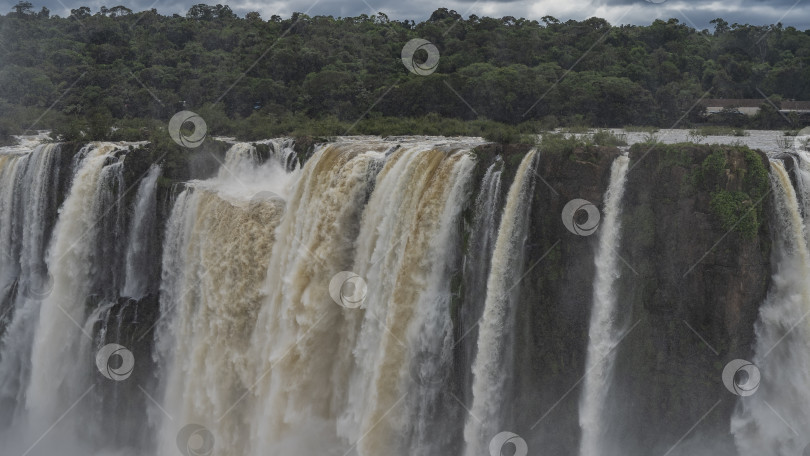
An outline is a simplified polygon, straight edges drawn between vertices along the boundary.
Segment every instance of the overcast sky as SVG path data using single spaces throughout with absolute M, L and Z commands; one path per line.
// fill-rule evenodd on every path
M 431 12 L 441 6 L 455 10 L 466 17 L 472 14 L 494 17 L 511 16 L 538 20 L 547 14 L 564 21 L 570 19 L 579 20 L 594 16 L 605 18 L 611 23 L 649 24 L 657 18 L 675 18 L 697 29 L 711 28 L 709 21 L 719 16 L 731 23 L 746 23 L 760 25 L 781 22 L 786 26 L 794 26 L 803 30 L 810 28 L 810 0 L 643 0 L 459 0 L 336 0 L 242 0 L 227 2 L 218 2 L 227 3 L 240 17 L 250 11 L 259 11 L 265 20 L 274 14 L 287 18 L 293 11 L 306 12 L 311 15 L 353 16 L 381 11 L 393 19 L 412 19 L 418 21 L 428 18 Z M 29 0 L 39 9 L 46 5 L 54 15 L 67 16 L 71 8 L 88 5 L 95 13 L 102 4 L 110 7 L 121 4 L 137 11 L 154 8 L 163 14 L 178 13 L 184 15 L 190 6 L 197 3 L 217 4 L 217 0 Z M 17 1 L 2 0 L 7 13 Z

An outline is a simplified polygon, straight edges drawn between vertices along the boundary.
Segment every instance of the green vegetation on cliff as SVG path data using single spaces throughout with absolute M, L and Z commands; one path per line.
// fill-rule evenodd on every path
M 716 150 L 703 162 L 704 182 L 708 181 L 705 174 L 714 173 L 713 180 L 717 182 L 721 181 L 727 173 L 734 172 L 738 182 L 739 190 L 731 190 L 717 187 L 712 191 L 710 207 L 714 216 L 718 218 L 722 227 L 727 231 L 736 230 L 747 238 L 755 237 L 763 220 L 763 207 L 761 203 L 768 189 L 768 172 L 762 159 L 757 153 L 744 146 L 738 147 L 728 146 Z M 733 170 L 729 169 L 729 161 L 725 155 L 743 155 L 745 167 L 737 167 Z

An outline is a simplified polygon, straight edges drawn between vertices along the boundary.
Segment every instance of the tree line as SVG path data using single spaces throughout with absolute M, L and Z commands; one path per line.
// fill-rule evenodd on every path
M 21 1 L 0 19 L 0 135 L 18 134 L 26 130 L 53 129 L 64 137 L 89 136 L 96 140 L 114 136 L 137 139 L 163 126 L 174 113 L 185 108 L 200 113 L 213 133 L 251 138 L 312 130 L 314 134 L 371 133 L 462 133 L 510 126 L 526 131 L 569 125 L 616 127 L 628 125 L 683 126 L 707 121 L 702 108 L 693 106 L 702 98 L 761 98 L 767 107 L 757 117 L 741 121 L 759 128 L 796 128 L 797 119 L 783 118 L 771 107 L 787 99 L 810 100 L 810 32 L 779 24 L 763 26 L 712 21 L 714 30 L 697 30 L 674 19 L 653 21 L 650 25 L 612 25 L 600 18 L 563 22 L 549 15 L 537 20 L 510 17 L 463 17 L 456 12 L 440 7 L 424 22 L 390 19 L 383 13 L 353 17 L 311 16 L 301 13 L 265 19 L 256 11 L 239 18 L 227 5 L 193 5 L 185 15 L 161 15 L 155 10 L 135 12 L 123 6 L 72 9 L 69 17 L 60 17 Z M 441 55 L 434 73 L 422 76 L 409 71 L 401 61 L 402 46 L 417 37 L 434 44 Z M 414 58 L 425 59 L 424 51 L 418 51 Z

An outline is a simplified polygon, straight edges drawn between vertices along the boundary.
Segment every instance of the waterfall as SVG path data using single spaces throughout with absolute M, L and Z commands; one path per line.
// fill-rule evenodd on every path
M 459 237 L 457 221 L 463 208 L 467 206 L 471 173 L 474 163 L 466 150 L 446 158 L 435 179 L 447 179 L 445 186 L 433 184 L 422 198 L 436 198 L 432 205 L 423 203 L 419 209 L 420 216 L 438 218 L 434 224 L 435 233 L 426 232 L 421 243 L 414 246 L 415 236 L 409 236 L 407 248 L 422 246 L 422 250 L 414 248 L 412 261 L 406 254 L 402 258 L 408 261 L 400 271 L 406 274 L 398 277 L 398 286 L 414 287 L 423 284 L 424 289 L 412 295 L 418 296 L 412 320 L 406 329 L 404 342 L 408 348 L 407 360 L 408 376 L 400 381 L 400 390 L 404 395 L 402 420 L 407 424 L 403 426 L 394 421 L 393 432 L 404 435 L 409 442 L 405 447 L 405 454 L 447 454 L 454 443 L 455 424 L 461 419 L 459 404 L 445 393 L 452 388 L 454 332 L 451 311 L 454 299 L 458 303 L 458 297 L 451 288 L 451 277 L 457 270 Z M 393 303 L 400 308 L 408 299 L 395 296 Z M 419 268 L 427 274 L 423 280 L 412 268 Z M 379 454 L 378 449 L 365 453 L 370 455 Z M 419 223 L 419 229 L 424 229 L 424 223 Z
M 102 226 L 115 229 L 121 224 L 117 214 L 108 211 L 110 201 L 115 197 L 109 193 L 120 181 L 122 168 L 116 153 L 120 147 L 110 143 L 93 143 L 82 150 L 77 157 L 75 175 L 68 195 L 60 210 L 47 257 L 47 266 L 53 277 L 52 292 L 42 301 L 31 358 L 32 368 L 25 402 L 32 430 L 45 430 L 69 407 L 86 392 L 91 384 L 92 336 L 87 332 L 87 298 L 102 285 L 97 283 L 99 276 L 114 280 L 115 274 L 106 270 L 108 257 L 99 255 L 107 251 L 107 242 L 98 242 L 97 235 Z M 66 426 L 76 427 L 79 423 L 73 421 L 60 423 Z M 84 358 L 88 363 L 76 361 Z
M 136 299 L 140 299 L 150 291 L 150 279 L 155 276 L 150 269 L 150 259 L 154 254 L 154 243 L 157 227 L 156 215 L 157 205 L 156 194 L 158 178 L 161 172 L 160 166 L 153 164 L 139 185 L 136 196 L 134 211 L 129 230 L 129 240 L 125 260 L 125 279 L 121 295 Z
M 502 403 L 505 396 L 507 372 L 511 369 L 510 343 L 516 308 L 518 304 L 516 282 L 523 267 L 523 249 L 527 234 L 528 216 L 534 184 L 533 169 L 536 151 L 532 150 L 523 158 L 508 194 L 493 254 L 483 314 L 480 320 L 477 355 L 472 367 L 473 377 L 473 403 L 464 429 L 465 455 L 472 456 L 487 454 L 490 439 L 503 430 L 498 427 L 502 424 Z
M 795 154 L 792 158 L 794 163 L 794 173 L 796 177 L 796 186 L 797 196 L 804 217 L 810 216 L 810 152 L 802 150 L 794 150 Z
M 750 361 L 760 370 L 762 381 L 754 395 L 739 398 L 738 406 L 731 422 L 731 428 L 740 456 L 768 454 L 787 456 L 800 454 L 807 445 L 806 429 L 810 429 L 810 396 L 806 393 L 810 387 L 807 377 L 810 355 L 807 348 L 810 337 L 810 326 L 807 319 L 810 312 L 810 254 L 806 232 L 807 218 L 803 218 L 798 197 L 782 162 L 771 159 L 771 179 L 775 212 L 774 247 L 776 260 L 772 286 L 765 301 L 761 306 L 756 328 L 755 357 Z
M 239 176 L 249 173 L 260 161 L 255 147 L 249 144 L 243 143 L 237 143 L 228 150 L 225 157 L 225 161 L 219 169 L 217 176 L 220 180 L 227 179 L 239 183 Z
M 175 451 L 177 433 L 186 423 L 199 423 L 212 433 L 215 455 L 256 455 L 294 451 L 306 454 L 391 454 L 434 453 L 450 444 L 442 426 L 453 422 L 436 415 L 435 400 L 441 400 L 442 384 L 420 381 L 413 371 L 445 376 L 452 366 L 453 332 L 449 306 L 452 298 L 448 277 L 456 268 L 457 223 L 470 192 L 470 178 L 475 162 L 467 149 L 438 150 L 433 144 L 409 144 L 391 152 L 389 142 L 347 142 L 320 146 L 302 169 L 291 169 L 279 160 L 233 168 L 208 181 L 194 181 L 177 199 L 166 229 L 160 304 L 166 319 L 158 331 L 157 349 L 166 376 L 160 452 Z M 354 270 L 369 287 L 361 308 L 343 308 L 330 296 L 329 284 L 335 273 Z M 248 156 L 244 145 L 234 145 L 227 155 Z
M 229 408 L 245 393 L 253 382 L 253 361 L 249 354 L 250 335 L 265 294 L 261 288 L 274 240 L 273 231 L 284 211 L 285 201 L 279 198 L 252 198 L 263 191 L 285 196 L 288 176 L 274 161 L 260 166 L 253 147 L 238 143 L 227 152 L 225 163 L 217 177 L 208 181 L 194 181 L 177 198 L 167 226 L 164 248 L 160 305 L 165 319 L 157 333 L 161 367 L 166 377 L 162 410 L 152 412 L 163 422 L 160 449 L 163 455 L 176 453 L 176 434 L 185 424 L 204 422 L 229 454 L 244 455 L 245 427 L 238 409 L 225 419 Z
M 49 292 L 50 282 L 45 261 L 45 251 L 50 235 L 50 229 L 56 216 L 57 202 L 55 197 L 60 181 L 60 146 L 56 144 L 38 145 L 27 154 L 0 155 L 0 337 L 0 429 L 10 424 L 12 420 L 20 416 L 21 406 L 25 401 L 25 388 L 29 381 L 31 368 L 30 357 L 41 298 Z
M 482 314 L 486 296 L 486 289 L 492 255 L 497 235 L 503 161 L 499 158 L 488 168 L 481 183 L 481 189 L 475 203 L 475 213 L 471 228 L 471 237 L 467 248 L 468 254 L 464 259 L 464 299 L 461 311 L 461 323 L 456 332 L 456 338 L 461 341 L 462 357 L 460 363 L 464 368 L 462 372 L 464 376 L 463 384 L 465 403 L 472 403 L 472 371 L 466 367 L 471 365 L 476 355 L 476 343 L 478 336 L 478 322 Z
M 405 397 L 414 386 L 410 363 L 421 353 L 449 354 L 446 341 L 449 337 L 446 278 L 450 235 L 466 194 L 466 184 L 474 162 L 464 150 L 451 153 L 428 144 L 408 144 L 386 154 L 391 144 L 348 143 L 320 148 L 306 164 L 288 202 L 288 209 L 276 232 L 277 239 L 268 270 L 268 301 L 260 312 L 253 344 L 262 360 L 255 396 L 261 400 L 254 414 L 251 441 L 256 442 L 252 455 L 295 450 L 307 454 L 408 454 L 407 441 L 421 448 L 428 444 L 426 434 L 431 429 L 415 428 L 415 416 L 427 414 L 423 404 Z M 327 284 L 336 273 L 347 270 L 357 273 L 368 286 L 367 297 L 359 310 L 341 307 L 331 298 Z M 443 314 L 441 318 L 425 322 L 421 309 Z M 311 439 L 311 429 L 317 429 L 320 439 Z
M 629 159 L 625 154 L 616 158 L 612 166 L 609 186 L 605 196 L 604 216 L 600 226 L 599 245 L 595 259 L 595 276 L 584 384 L 581 398 L 579 420 L 582 431 L 580 447 L 580 456 L 598 456 L 605 453 L 606 438 L 605 423 L 611 419 L 605 412 L 606 401 L 612 380 L 616 353 L 614 349 L 620 341 L 622 332 L 620 325 L 619 309 L 614 285 L 619 275 L 618 250 L 620 246 L 621 218 L 621 204 L 624 191 Z
M 566 435 L 530 434 L 532 452 L 599 456 L 616 453 L 606 429 L 613 416 L 607 406 L 611 391 L 625 385 L 613 369 L 626 311 L 617 297 L 623 210 L 629 213 L 645 189 L 625 189 L 629 158 L 579 152 L 543 156 L 542 167 L 555 194 L 535 185 L 541 153 L 468 139 L 347 137 L 303 148 L 286 138 L 231 145 L 214 174 L 201 155 L 187 158 L 209 178 L 177 182 L 179 156 L 151 165 L 152 155 L 128 143 L 46 144 L 0 149 L 0 437 L 5 455 L 148 456 L 179 454 L 254 456 L 293 454 L 339 456 L 490 455 L 500 443 L 524 456 L 528 446 L 512 432 L 555 412 Z M 799 152 L 789 173 L 779 159 L 771 162 L 773 210 L 768 228 L 774 238 L 742 259 L 764 271 L 771 265 L 757 255 L 772 245 L 774 271 L 766 299 L 761 306 L 752 361 L 761 370 L 763 383 L 753 395 L 740 398 L 730 426 L 741 456 L 799 454 L 807 444 L 802 431 L 810 428 L 807 340 L 810 336 L 810 263 L 810 155 Z M 601 192 L 609 175 L 599 236 L 588 239 L 566 235 L 559 251 L 578 254 L 547 259 L 554 265 L 535 269 L 529 255 L 565 229 L 545 218 L 544 211 L 557 206 L 561 195 Z M 587 309 L 572 308 L 591 297 L 592 305 L 581 398 L 574 400 L 584 342 L 545 335 L 546 324 L 583 325 Z M 96 364 L 112 343 L 130 350 L 136 366 L 124 380 Z M 732 330 L 745 341 L 750 335 L 724 321 L 709 341 Z M 644 313 L 657 324 L 668 324 L 669 308 Z M 690 204 L 708 202 L 695 186 L 686 198 Z M 645 220 L 638 227 L 652 233 L 667 227 Z M 585 191 L 573 176 L 583 169 L 590 183 Z M 712 315 L 752 315 L 752 306 Z M 668 361 L 685 355 L 667 341 Z M 729 173 L 729 183 L 744 182 L 745 173 Z M 204 149 L 179 154 L 208 154 Z M 595 271 L 593 283 L 582 282 Z
M 283 168 L 291 172 L 300 166 L 298 154 L 294 149 L 294 141 L 289 138 L 282 138 L 280 139 L 273 139 L 260 142 L 267 144 L 270 148 L 270 152 L 272 157 L 281 164 Z

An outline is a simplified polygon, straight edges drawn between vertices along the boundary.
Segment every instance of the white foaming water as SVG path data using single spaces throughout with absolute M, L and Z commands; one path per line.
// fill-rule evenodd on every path
M 46 292 L 49 285 L 47 270 L 44 260 L 48 235 L 49 219 L 55 216 L 56 206 L 54 195 L 60 176 L 58 164 L 59 145 L 54 144 L 38 145 L 26 155 L 0 155 L 0 328 L 3 332 L 0 345 L 0 423 L 6 424 L 20 417 L 26 387 L 30 377 L 30 356 L 40 304 L 39 293 Z
M 595 259 L 595 276 L 591 317 L 589 329 L 589 340 L 586 358 L 586 371 L 579 411 L 579 420 L 582 431 L 580 446 L 580 456 L 598 456 L 605 453 L 606 437 L 605 423 L 611 418 L 605 414 L 606 399 L 613 377 L 616 354 L 614 349 L 621 339 L 622 329 L 618 323 L 619 310 L 614 285 L 619 275 L 618 252 L 620 245 L 621 223 L 621 202 L 623 197 L 629 160 L 627 156 L 623 155 L 616 158 L 612 164 L 610 182 L 604 201 L 604 216 L 599 227 L 600 232 L 598 249 Z
M 271 156 L 282 165 L 285 170 L 292 171 L 299 167 L 299 162 L 297 154 L 294 148 L 294 141 L 289 138 L 276 138 L 257 142 L 257 144 L 267 144 L 270 148 Z
M 423 232 L 424 240 L 408 238 L 408 248 L 414 248 L 414 259 L 419 262 L 419 272 L 414 278 L 413 264 L 406 264 L 408 269 L 400 269 L 401 273 L 413 274 L 410 278 L 403 276 L 399 280 L 411 279 L 412 283 L 400 282 L 397 287 L 422 285 L 422 289 L 412 295 L 417 297 L 413 316 L 404 333 L 408 350 L 403 364 L 409 367 L 407 376 L 401 372 L 399 391 L 405 394 L 399 423 L 395 414 L 391 418 L 394 435 L 403 435 L 408 442 L 405 446 L 405 454 L 443 454 L 448 446 L 452 444 L 451 431 L 456 423 L 448 422 L 447 415 L 437 414 L 436 409 L 446 412 L 456 404 L 447 398 L 448 382 L 453 361 L 453 323 L 451 319 L 451 269 L 457 262 L 460 231 L 456 227 L 461 210 L 466 206 L 470 191 L 469 184 L 474 161 L 467 153 L 462 152 L 446 158 L 437 170 L 437 179 L 448 179 L 445 185 L 439 186 L 434 183 L 423 197 L 436 199 L 429 204 L 422 202 L 419 212 L 419 217 L 436 217 L 435 222 L 427 227 L 423 221 L 417 225 Z M 406 305 L 409 297 L 396 297 L 393 304 Z M 365 454 L 379 454 L 377 449 Z M 407 254 L 403 258 L 410 261 Z
M 278 167 L 230 165 L 229 178 L 222 173 L 212 181 L 196 182 L 178 198 L 168 224 L 164 250 L 161 308 L 169 316 L 159 329 L 158 348 L 167 377 L 163 406 L 175 420 L 163 420 L 160 454 L 175 450 L 177 429 L 189 421 L 203 424 L 212 432 L 217 443 L 213 455 L 258 455 L 292 452 L 307 454 L 407 454 L 399 435 L 407 431 L 418 449 L 431 445 L 425 429 L 407 428 L 426 413 L 424 402 L 403 399 L 415 387 L 408 373 L 409 360 L 424 349 L 449 357 L 447 341 L 451 334 L 447 307 L 437 306 L 437 296 L 448 295 L 446 270 L 458 215 L 464 206 L 473 162 L 466 152 L 443 152 L 425 144 L 408 145 L 387 156 L 382 153 L 391 143 L 379 142 L 349 143 L 320 147 L 302 170 L 290 174 L 278 173 Z M 329 295 L 328 284 L 335 273 L 352 268 L 367 279 L 369 290 L 365 309 L 342 309 Z M 235 145 L 230 154 L 252 159 L 244 145 Z M 256 190 L 259 182 L 266 186 L 245 201 L 246 189 Z M 387 413 L 397 403 L 403 410 Z M 386 311 L 398 317 L 377 317 Z
M 97 222 L 103 209 L 98 203 L 99 183 L 106 166 L 120 146 L 108 143 L 93 143 L 82 150 L 70 192 L 61 209 L 47 257 L 48 269 L 53 275 L 53 290 L 42 302 L 31 358 L 32 370 L 25 403 L 29 416 L 29 430 L 37 435 L 50 426 L 62 413 L 91 388 L 89 363 L 76 362 L 82 359 L 92 360 L 91 338 L 81 330 L 88 312 L 85 301 L 91 291 L 93 267 L 102 259 L 93 258 Z M 59 423 L 65 427 L 78 428 L 78 422 L 70 421 Z
M 514 309 L 516 305 L 517 281 L 520 277 L 523 264 L 523 247 L 525 242 L 533 187 L 533 163 L 538 152 L 532 150 L 523 158 L 508 194 L 492 258 L 492 263 L 487 285 L 487 293 L 483 315 L 480 321 L 477 356 L 472 367 L 473 375 L 473 403 L 464 429 L 465 455 L 470 456 L 487 455 L 490 439 L 500 432 L 502 399 L 506 389 L 505 380 L 511 367 L 509 341 L 514 322 Z
M 438 397 L 442 385 L 419 383 L 410 374 L 415 363 L 431 373 L 449 368 L 452 339 L 448 272 L 454 259 L 459 214 L 466 205 L 474 160 L 465 148 L 439 151 L 430 143 L 407 144 L 394 151 L 389 141 L 342 142 L 320 147 L 302 169 L 285 174 L 278 165 L 238 165 L 237 155 L 253 161 L 245 145 L 234 145 L 226 162 L 232 170 L 209 181 L 197 181 L 178 197 L 165 233 L 161 306 L 166 320 L 159 325 L 157 341 L 161 370 L 167 378 L 162 406 L 174 419 L 162 418 L 159 455 L 175 451 L 177 431 L 188 422 L 201 423 L 211 431 L 216 443 L 213 455 L 318 454 L 403 455 L 418 451 L 432 454 L 443 445 L 441 428 L 428 397 Z M 369 284 L 365 304 L 358 309 L 341 308 L 329 295 L 329 283 L 336 272 L 353 269 Z
M 467 153 L 436 150 L 432 144 L 407 144 L 384 156 L 381 151 L 391 148 L 391 143 L 350 142 L 319 149 L 306 165 L 288 204 L 288 210 L 278 228 L 267 280 L 268 299 L 259 316 L 253 345 L 261 361 L 254 395 L 259 399 L 251 416 L 252 454 L 299 452 L 303 454 L 408 454 L 405 436 L 419 436 L 423 430 L 410 428 L 423 408 L 404 397 L 413 386 L 409 371 L 410 360 L 427 347 L 417 346 L 426 327 L 417 310 L 436 303 L 446 265 L 447 234 L 461 206 L 449 207 L 459 203 L 472 162 Z M 359 309 L 343 309 L 330 297 L 328 287 L 331 277 L 341 270 L 353 270 L 369 284 L 365 304 Z M 416 437 L 409 441 L 418 446 L 425 443 Z M 439 348 L 446 335 L 439 333 Z
M 470 243 L 467 256 L 464 260 L 464 302 L 461 308 L 461 324 L 456 333 L 458 338 L 464 337 L 461 341 L 463 352 L 460 362 L 464 366 L 471 366 L 476 354 L 477 326 L 485 305 L 487 280 L 489 275 L 492 255 L 497 237 L 497 224 L 501 194 L 501 182 L 503 162 L 500 158 L 487 169 L 482 182 L 481 189 L 475 203 L 475 216 L 473 222 Z M 464 368 L 463 390 L 465 403 L 472 403 L 472 371 L 468 368 Z
M 790 178 L 781 161 L 771 160 L 771 179 L 776 220 L 774 247 L 777 259 L 771 288 L 761 308 L 756 328 L 755 356 L 752 362 L 760 369 L 762 381 L 757 391 L 751 396 L 739 398 L 739 403 L 731 422 L 731 428 L 740 456 L 757 456 L 765 454 L 781 456 L 799 456 L 808 444 L 806 430 L 810 428 L 810 384 L 807 373 L 810 368 L 810 352 L 807 348 L 810 335 L 807 318 L 810 313 L 810 255 L 805 227 L 807 222 L 802 216 L 797 195 L 792 186 Z
M 152 165 L 139 185 L 136 196 L 134 212 L 129 229 L 129 239 L 125 262 L 125 281 L 120 295 L 138 299 L 144 297 L 148 291 L 150 274 L 149 267 L 150 247 L 156 234 L 156 215 L 157 203 L 156 199 L 157 181 L 162 169 L 157 165 Z
M 232 410 L 253 383 L 253 361 L 248 352 L 252 332 L 264 295 L 261 289 L 274 240 L 273 231 L 285 209 L 282 198 L 266 198 L 261 192 L 284 196 L 289 177 L 275 161 L 259 166 L 252 146 L 237 143 L 227 152 L 225 164 L 215 179 L 194 182 L 178 196 L 166 229 L 160 303 L 164 318 L 157 332 L 157 348 L 162 375 L 165 375 L 163 409 L 169 412 L 173 419 L 166 419 L 160 410 L 154 410 L 152 416 L 161 423 L 160 454 L 172 454 L 177 451 L 176 436 L 181 427 L 189 423 L 205 423 L 214 434 L 220 448 L 226 448 L 229 454 L 244 454 L 246 427 L 239 408 Z

